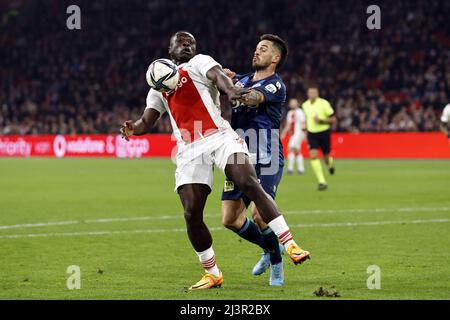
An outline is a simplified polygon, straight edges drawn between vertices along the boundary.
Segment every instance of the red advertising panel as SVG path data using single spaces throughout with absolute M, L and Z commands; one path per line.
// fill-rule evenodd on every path
M 59 135 L 25 136 L 0 136 L 0 157 L 83 157 L 108 157 L 129 158 L 152 157 L 169 157 L 176 152 L 176 141 L 170 134 L 154 134 L 138 137 L 132 137 L 129 142 L 116 135 L 77 135 L 73 136 Z M 437 133 L 363 133 L 359 134 L 341 133 L 332 133 L 332 153 L 337 158 L 365 158 L 372 159 L 381 158 L 404 159 L 450 159 L 450 146 L 449 141 L 443 134 Z M 305 156 L 308 156 L 307 146 L 305 142 L 302 147 Z M 283 142 L 286 152 L 287 138 Z
M 47 157 L 108 157 L 129 158 L 152 157 L 170 157 L 172 151 L 175 145 L 175 141 L 171 137 L 171 135 L 161 135 L 158 134 L 139 137 L 132 137 L 129 142 L 116 135 L 83 135 L 67 136 L 59 135 L 53 136 L 49 135 L 41 136 L 0 136 L 0 157 L 30 157 L 34 156 Z
M 450 159 L 450 140 L 441 133 L 332 133 L 332 155 L 337 158 L 396 159 Z M 305 157 L 309 157 L 308 147 L 306 141 L 302 145 L 302 152 Z M 289 138 L 288 136 L 283 142 L 285 155 L 287 155 L 287 145 Z

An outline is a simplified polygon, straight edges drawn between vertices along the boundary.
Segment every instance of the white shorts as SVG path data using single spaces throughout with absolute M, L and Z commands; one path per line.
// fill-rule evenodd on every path
M 294 149 L 298 151 L 301 149 L 301 145 L 303 141 L 304 137 L 304 135 L 301 131 L 301 133 L 297 133 L 290 137 L 288 144 L 288 149 Z
M 232 154 L 239 153 L 249 154 L 247 146 L 244 140 L 232 129 L 227 129 L 192 143 L 189 147 L 177 154 L 176 160 L 177 168 L 175 174 L 175 192 L 181 186 L 187 184 L 205 184 L 212 188 L 213 182 L 213 168 L 215 164 L 224 173 L 229 158 Z

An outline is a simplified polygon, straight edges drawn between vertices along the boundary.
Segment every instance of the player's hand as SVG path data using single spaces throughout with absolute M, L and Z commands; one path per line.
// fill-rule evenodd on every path
M 236 77 L 236 73 L 227 68 L 224 68 L 223 70 L 226 75 L 230 78 L 232 79 Z
M 315 114 L 314 119 L 315 123 L 318 124 L 320 123 L 320 120 L 317 114 L 316 116 Z
M 250 92 L 250 88 L 240 88 L 234 87 L 227 93 L 228 99 L 232 104 L 233 104 L 242 99 L 244 95 Z
M 129 141 L 129 137 L 133 135 L 134 134 L 134 130 L 133 121 L 131 120 L 127 120 L 129 121 L 124 122 L 120 129 L 120 131 L 121 137 L 128 141 Z

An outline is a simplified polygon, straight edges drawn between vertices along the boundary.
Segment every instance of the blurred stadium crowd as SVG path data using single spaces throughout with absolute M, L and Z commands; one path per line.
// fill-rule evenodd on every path
M 450 11 L 450 2 L 417 0 L 377 1 L 382 13 L 382 30 L 370 31 L 366 26 L 368 2 L 359 0 L 276 0 L 254 1 L 231 0 L 225 1 L 191 0 L 156 1 L 134 0 L 86 0 L 80 1 L 0 0 L 0 134 L 44 134 L 105 133 L 116 132 L 124 120 L 138 118 L 143 110 L 148 89 L 145 79 L 146 68 L 153 59 L 167 56 L 168 41 L 171 34 L 180 29 L 191 31 L 197 38 L 198 52 L 210 54 L 223 65 L 239 73 L 250 72 L 253 49 L 262 33 L 276 33 L 286 39 L 290 47 L 289 58 L 280 73 L 286 84 L 289 97 L 305 98 L 305 89 L 309 82 L 318 82 L 323 97 L 329 100 L 337 111 L 338 123 L 333 130 L 354 132 L 401 131 L 439 131 L 439 116 L 444 105 L 449 102 L 450 66 L 450 22 L 445 13 Z M 72 3 L 81 7 L 82 30 L 71 31 L 66 28 L 66 7 Z M 165 115 L 154 132 L 171 132 L 171 126 Z M 225 116 L 229 116 L 229 107 L 225 101 L 222 108 Z

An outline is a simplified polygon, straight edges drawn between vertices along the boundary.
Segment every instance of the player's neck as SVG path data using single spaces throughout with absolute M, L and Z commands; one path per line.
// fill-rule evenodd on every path
M 255 71 L 255 73 L 253 77 L 252 81 L 258 81 L 268 77 L 274 74 L 275 72 L 274 70 L 270 70 L 267 68 L 268 69 L 259 70 Z

